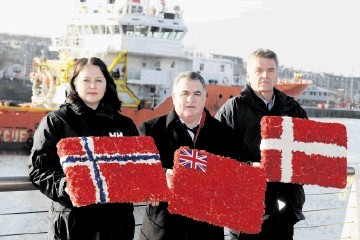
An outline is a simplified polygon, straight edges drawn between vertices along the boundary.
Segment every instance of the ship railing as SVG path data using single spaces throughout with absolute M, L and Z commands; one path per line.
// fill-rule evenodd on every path
M 294 83 L 303 84 L 307 84 L 311 85 L 312 84 L 312 80 L 303 79 L 295 78 L 279 78 L 278 81 L 278 83 L 283 84 L 296 84 Z
M 331 239 L 359 239 L 359 234 L 358 217 L 356 213 L 360 209 L 356 207 L 355 176 L 355 167 L 347 167 L 347 186 L 343 189 L 339 189 L 315 187 L 309 188 L 305 185 L 306 201 L 303 212 L 304 212 L 306 219 L 296 224 L 295 229 L 294 240 L 311 239 L 324 239 L 325 234 L 330 234 Z M 42 194 L 34 187 L 30 181 L 28 176 L 12 176 L 10 177 L 0 177 L 0 205 L 1 203 L 0 218 L 2 223 L 0 227 L 0 238 L 9 238 L 17 237 L 23 239 L 43 239 L 47 233 L 47 214 L 50 201 Z M 144 203 L 134 204 L 134 211 L 136 226 L 135 239 L 137 239 L 142 221 L 145 205 Z M 11 204 L 15 204 L 17 210 L 5 210 L 15 208 L 1 202 L 8 198 L 6 194 L 17 194 L 19 193 L 26 193 L 29 195 L 21 196 L 10 196 Z M 225 239 L 229 239 L 229 230 L 225 227 Z M 19 223 L 21 226 L 14 226 Z
M 50 47 L 50 50 L 54 51 L 65 48 L 82 48 L 84 45 L 84 37 L 80 36 L 70 36 L 66 38 L 66 39 L 62 37 L 56 37 L 52 38 L 52 43 Z

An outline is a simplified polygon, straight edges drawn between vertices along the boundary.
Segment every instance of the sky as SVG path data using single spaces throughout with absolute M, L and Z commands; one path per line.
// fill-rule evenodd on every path
M 281 65 L 299 70 L 330 73 L 347 76 L 360 76 L 360 12 L 360 0 L 224 0 L 220 1 L 210 0 L 183 0 L 181 5 L 184 9 L 184 19 L 188 26 L 188 32 L 182 42 L 187 46 L 195 46 L 202 51 L 241 57 L 246 61 L 250 53 L 259 47 L 271 49 L 277 53 Z M 19 34 L 30 34 L 44 36 L 55 36 L 64 32 L 66 23 L 70 17 L 75 0 L 7 0 L 0 9 L 0 32 Z

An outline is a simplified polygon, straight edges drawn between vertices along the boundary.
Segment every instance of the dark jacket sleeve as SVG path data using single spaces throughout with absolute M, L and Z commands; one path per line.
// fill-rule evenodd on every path
M 301 220 L 304 220 L 305 218 L 302 212 L 302 209 L 305 202 L 305 193 L 302 185 L 296 184 L 282 184 L 283 188 L 279 195 L 279 199 L 280 201 L 283 197 L 287 200 L 286 204 L 288 205 L 286 210 L 284 211 L 286 212 L 285 216 L 291 224 L 294 224 Z
M 30 179 L 34 186 L 40 190 L 45 195 L 54 201 L 61 203 L 66 206 L 70 207 L 72 206 L 69 195 L 65 192 L 66 182 L 66 178 L 61 166 L 59 156 L 58 158 L 56 145 L 60 138 L 58 134 L 62 131 L 55 128 L 60 127 L 56 125 L 56 117 L 51 113 L 41 120 L 39 127 L 34 134 L 34 144 L 29 157 L 29 167 L 30 171 L 29 173 Z

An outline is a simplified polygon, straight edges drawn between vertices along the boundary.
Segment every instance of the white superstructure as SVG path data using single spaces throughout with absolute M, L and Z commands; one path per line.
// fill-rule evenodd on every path
M 65 35 L 54 39 L 50 50 L 58 51 L 74 58 L 96 56 L 101 58 L 110 66 L 121 51 L 126 51 L 126 59 L 114 66 L 112 70 L 115 78 L 121 79 L 125 75 L 127 90 L 119 94 L 124 105 L 135 106 L 142 100 L 147 101 L 152 101 L 152 108 L 158 104 L 170 95 L 173 80 L 180 72 L 192 70 L 200 72 L 208 84 L 229 85 L 235 85 L 240 83 L 234 80 L 234 61 L 224 58 L 214 57 L 210 54 L 199 53 L 194 49 L 185 49 L 181 41 L 187 32 L 187 28 L 182 18 L 183 8 L 179 2 L 162 1 L 130 0 L 123 1 L 109 0 L 105 1 L 97 0 L 78 0 L 75 6 L 74 16 L 69 23 Z

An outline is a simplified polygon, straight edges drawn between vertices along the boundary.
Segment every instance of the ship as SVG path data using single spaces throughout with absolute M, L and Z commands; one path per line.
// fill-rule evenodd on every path
M 206 82 L 207 98 L 206 107 L 212 115 L 229 99 L 239 94 L 245 83 L 243 60 L 239 57 L 200 52 L 193 47 L 185 47 L 182 41 L 188 30 L 183 17 L 183 7 L 181 2 L 161 0 L 157 1 L 143 0 L 76 0 L 74 7 L 74 13 L 67 25 L 65 33 L 52 39 L 50 50 L 58 52 L 58 57 L 54 59 L 47 59 L 43 56 L 33 58 L 34 71 L 30 75 L 32 86 L 31 102 L 13 105 L 5 103 L 0 103 L 0 148 L 29 149 L 32 145 L 33 135 L 42 118 L 49 112 L 58 108 L 65 100 L 74 64 L 77 59 L 84 57 L 99 57 L 107 64 L 109 71 L 116 82 L 119 98 L 122 102 L 121 113 L 133 119 L 136 125 L 151 118 L 165 114 L 172 108 L 171 90 L 173 81 L 180 72 L 192 70 L 199 72 L 204 78 Z M 312 82 L 301 78 L 279 79 L 276 88 L 297 99 Z

